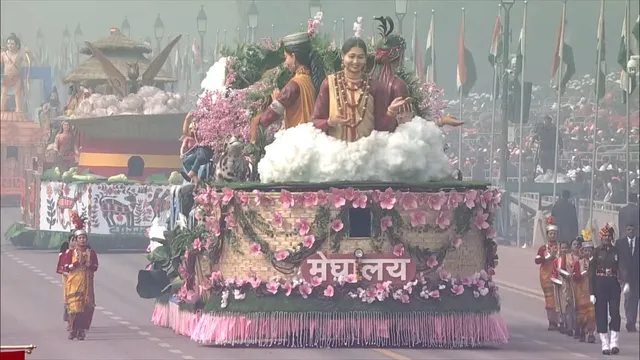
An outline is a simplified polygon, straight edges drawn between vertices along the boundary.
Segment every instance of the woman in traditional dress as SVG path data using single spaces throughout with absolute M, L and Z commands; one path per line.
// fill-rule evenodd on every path
M 556 310 L 556 303 L 554 291 L 554 285 L 551 279 L 553 267 L 553 261 L 557 255 L 558 250 L 557 235 L 558 228 L 552 216 L 547 219 L 547 226 L 546 230 L 547 238 L 547 244 L 541 246 L 538 250 L 534 263 L 540 266 L 539 273 L 540 284 L 545 298 L 545 308 L 549 325 L 547 330 L 551 331 L 558 330 L 558 318 Z
M 553 261 L 553 268 L 551 280 L 554 284 L 554 288 L 556 305 L 556 311 L 558 315 L 559 323 L 559 329 L 560 333 L 571 335 L 572 337 L 570 313 L 573 302 L 573 291 L 570 280 L 571 276 L 569 270 L 573 270 L 568 263 L 567 258 L 569 251 L 569 245 L 566 243 L 560 243 L 558 256 Z
M 378 81 L 370 78 L 363 72 L 366 64 L 367 50 L 366 44 L 362 39 L 355 37 L 347 40 L 342 47 L 342 57 L 344 70 L 328 76 L 322 84 L 315 106 L 313 118 L 315 126 L 334 137 L 348 142 L 352 142 L 369 135 L 373 130 L 382 131 L 394 131 L 398 124 L 396 118 L 400 109 L 409 102 L 410 98 L 397 97 L 388 105 L 386 101 L 385 89 Z
M 566 270 L 570 273 L 566 277 L 565 281 L 567 288 L 565 289 L 571 297 L 566 310 L 566 333 L 568 336 L 572 336 L 576 339 L 580 339 L 580 333 L 577 321 L 576 306 L 575 291 L 575 287 L 573 283 L 573 273 L 574 265 L 580 258 L 580 252 L 582 241 L 582 237 L 578 237 L 572 241 L 570 249 L 566 255 Z
M 71 220 L 75 226 L 74 235 L 76 239 L 76 245 L 74 249 L 66 252 L 62 261 L 64 271 L 68 273 L 65 285 L 65 295 L 68 305 L 69 339 L 85 340 L 86 332 L 90 327 L 95 309 L 94 278 L 94 274 L 98 268 L 98 260 L 95 251 L 89 247 L 86 230 L 84 228 L 84 219 L 83 221 L 74 210 L 71 215 Z
M 62 276 L 63 292 L 63 303 L 64 307 L 63 320 L 67 325 L 67 331 L 70 331 L 70 327 L 68 323 L 68 306 L 66 288 L 63 284 L 66 284 L 68 273 L 65 268 L 63 261 L 65 260 L 65 256 L 67 252 L 74 251 L 76 241 L 75 236 L 72 234 L 70 234 L 67 241 L 62 244 L 59 253 L 59 257 L 56 272 Z
M 283 129 L 287 129 L 311 121 L 314 107 L 314 103 L 322 83 L 326 76 L 324 70 L 322 61 L 312 47 L 308 33 L 304 32 L 286 36 L 282 39 L 284 47 L 285 66 L 294 76 L 280 91 L 276 89 L 272 95 L 272 102 L 268 109 L 261 115 L 259 121 L 262 126 L 267 127 L 279 120 L 284 119 Z
M 595 343 L 595 311 L 594 306 L 590 301 L 589 276 L 588 272 L 589 264 L 593 250 L 593 245 L 590 234 L 587 236 L 583 230 L 583 241 L 580 250 L 580 258 L 573 264 L 573 282 L 577 315 L 577 321 L 579 329 L 580 342 L 584 342 Z
M 59 132 L 56 136 L 54 141 L 55 149 L 62 157 L 63 161 L 67 166 L 75 164 L 79 155 L 79 150 L 77 140 L 75 135 L 71 128 L 71 124 L 67 121 L 63 121 Z

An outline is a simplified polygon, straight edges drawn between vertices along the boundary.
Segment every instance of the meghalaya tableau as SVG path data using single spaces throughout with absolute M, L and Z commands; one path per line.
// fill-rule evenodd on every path
M 534 130 L 536 177 L 527 183 L 521 166 L 514 182 L 509 165 L 513 133 L 504 134 L 504 146 L 491 146 L 489 180 L 463 162 L 462 152 L 474 144 L 474 116 L 464 106 L 476 81 L 475 64 L 464 42 L 464 10 L 459 45 L 458 102 L 445 100 L 444 90 L 435 83 L 434 19 L 429 30 L 424 68 L 417 32 L 417 12 L 411 44 L 402 33 L 402 17 L 374 16 L 370 38 L 361 16 L 353 24 L 353 36 L 333 22 L 332 33 L 319 6 L 297 32 L 255 40 L 255 24 L 248 27 L 247 39 L 228 47 L 218 32 L 213 56 L 201 53 L 207 19 L 202 6 L 198 19 L 201 41 L 191 42 L 189 34 L 164 37 L 160 15 L 154 25 L 158 46 L 131 36 L 130 24 L 105 30 L 97 39 L 76 42 L 77 50 L 47 69 L 48 54 L 23 48 L 16 33 L 3 40 L 2 137 L 2 162 L 2 203 L 20 208 L 20 220 L 5 228 L 5 239 L 15 247 L 1 252 L 31 269 L 31 265 L 14 255 L 32 249 L 57 252 L 56 279 L 38 270 L 38 275 L 63 288 L 61 313 L 68 341 L 101 341 L 110 335 L 92 325 L 95 317 L 104 315 L 186 360 L 193 358 L 158 336 L 171 333 L 189 339 L 199 351 L 211 347 L 370 348 L 391 359 L 411 359 L 385 349 L 487 349 L 498 352 L 512 345 L 500 298 L 498 243 L 508 243 L 513 220 L 518 222 L 515 235 L 520 246 L 520 224 L 531 220 L 534 229 L 523 236 L 546 243 L 525 258 L 539 275 L 531 292 L 516 284 L 504 285 L 540 308 L 536 326 L 576 338 L 576 342 L 595 343 L 598 332 L 603 354 L 619 354 L 620 316 L 606 323 L 606 305 L 620 307 L 620 293 L 638 295 L 628 268 L 633 262 L 637 216 L 618 217 L 630 241 L 627 250 L 613 244 L 614 232 L 608 222 L 601 232 L 601 247 L 590 243 L 594 214 L 583 232 L 564 216 L 579 215 L 568 197 L 587 188 L 559 170 L 556 152 L 564 145 L 549 116 Z M 502 21 L 498 16 L 489 59 L 494 67 L 493 120 L 498 90 L 513 98 L 509 64 L 498 65 Z M 104 296 L 129 305 L 144 300 L 130 312 L 146 311 L 147 328 L 119 316 L 95 297 Z M 545 228 L 543 197 L 561 195 Z M 493 181 L 493 155 L 505 156 L 498 181 Z M 115 278 L 101 278 L 104 266 L 125 269 Z M 498 88 L 497 65 L 505 68 L 507 90 Z M 536 194 L 537 209 L 523 203 L 523 194 Z M 250 1 L 248 22 L 257 21 L 257 3 Z M 2 352 L 32 350 L 35 346 L 2 346 Z M 524 267 L 514 254 L 509 269 Z M 554 137 L 555 150 L 548 150 L 548 136 Z M 514 105 L 505 105 L 505 124 Z M 30 87 L 34 75 L 39 85 L 36 92 Z M 567 84 L 558 79 L 559 94 Z M 96 290 L 101 282 L 109 282 L 109 287 Z M 630 325 L 637 313 L 624 317 Z M 78 25 L 73 39 L 83 36 Z M 457 152 L 449 143 L 457 137 Z M 486 149 L 475 154 L 480 162 Z

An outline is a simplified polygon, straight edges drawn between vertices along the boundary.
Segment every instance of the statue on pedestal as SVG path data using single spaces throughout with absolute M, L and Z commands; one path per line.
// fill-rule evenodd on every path
M 31 59 L 28 50 L 22 49 L 20 39 L 13 33 L 6 39 L 6 48 L 2 49 L 0 60 L 4 68 L 4 77 L 2 81 L 0 99 L 0 111 L 7 111 L 8 90 L 13 89 L 15 94 L 15 112 L 24 112 L 25 82 L 22 76 L 21 70 L 24 63 L 27 65 L 26 88 L 28 94 L 30 70 L 31 68 Z

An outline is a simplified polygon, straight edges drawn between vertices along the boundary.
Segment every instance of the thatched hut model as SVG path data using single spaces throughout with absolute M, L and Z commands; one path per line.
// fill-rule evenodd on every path
M 146 45 L 125 36 L 117 29 L 112 29 L 110 36 L 97 40 L 91 44 L 100 50 L 124 76 L 127 76 L 128 70 L 128 64 L 138 63 L 140 74 L 144 74 L 151 62 L 151 60 L 144 55 L 150 54 L 153 50 Z M 74 69 L 64 80 L 65 83 L 81 83 L 87 86 L 94 87 L 99 85 L 108 84 L 108 78 L 99 62 L 88 47 L 80 49 L 80 53 L 90 56 L 90 58 Z M 155 76 L 155 82 L 160 85 L 177 81 L 167 74 L 163 69 Z

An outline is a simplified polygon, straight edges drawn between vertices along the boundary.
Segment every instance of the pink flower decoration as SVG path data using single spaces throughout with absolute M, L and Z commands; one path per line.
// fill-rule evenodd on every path
M 195 290 L 188 290 L 186 294 L 185 301 L 185 303 L 190 304 L 195 304 L 199 299 L 200 298 L 198 294 Z
M 232 229 L 236 227 L 237 225 L 237 223 L 236 218 L 234 213 L 228 213 L 227 215 L 226 213 L 225 219 L 226 227 Z
M 350 283 L 356 283 L 358 281 L 357 276 L 356 274 L 350 274 L 345 277 L 345 282 Z
M 275 259 L 278 261 L 282 261 L 289 257 L 290 253 L 286 250 L 280 250 L 275 253 Z
M 270 293 L 275 295 L 278 292 L 280 285 L 278 282 L 274 281 L 271 281 L 266 284 L 266 290 Z
M 197 238 L 193 241 L 192 248 L 193 246 L 193 250 L 199 251 L 203 249 L 203 245 L 200 239 L 201 238 Z
M 335 232 L 340 232 L 344 227 L 344 226 L 343 222 L 339 219 L 336 219 L 332 221 L 331 225 L 331 229 Z
M 485 214 L 485 213 L 480 212 L 478 213 L 477 213 L 473 220 L 474 222 L 475 227 L 479 230 L 487 229 L 491 226 L 490 225 L 487 220 L 489 216 L 489 214 Z
M 285 290 L 285 294 L 286 296 L 290 296 L 293 289 L 292 283 L 288 281 L 283 285 L 283 287 Z
M 303 298 L 307 298 L 312 292 L 313 289 L 312 288 L 309 284 L 305 283 L 302 283 L 298 288 L 300 293 Z
M 402 244 L 398 244 L 393 247 L 393 253 L 396 257 L 400 257 L 404 255 L 405 251 L 404 245 Z
M 339 208 L 343 207 L 346 203 L 346 202 L 345 198 L 335 194 L 331 194 L 330 196 L 329 194 L 329 201 L 333 203 L 333 205 L 335 208 Z
M 249 204 L 250 198 L 248 194 L 246 192 L 242 191 L 238 191 L 237 193 L 236 191 L 236 196 L 239 200 L 242 206 L 246 206 Z
M 322 284 L 322 280 L 323 279 L 318 276 L 313 276 L 310 283 L 312 287 L 316 287 Z
M 295 204 L 293 196 L 290 192 L 286 190 L 282 190 L 280 196 L 280 201 L 284 209 L 288 209 L 294 207 Z
M 495 274 L 495 269 L 493 267 L 489 267 L 487 270 L 488 275 L 490 276 L 494 276 Z
M 217 271 L 215 271 L 211 273 L 210 279 L 212 283 L 219 281 L 222 277 L 221 272 Z
M 418 199 L 416 195 L 412 193 L 405 193 L 402 197 L 400 201 L 400 203 L 402 207 L 405 211 L 413 210 L 417 208 L 418 206 Z
M 257 256 L 261 254 L 261 245 L 257 243 L 253 243 L 249 246 L 250 252 L 250 254 L 254 256 Z
M 389 209 L 387 210 L 393 209 L 397 201 L 394 191 L 390 188 L 388 188 L 383 192 L 378 194 L 379 204 L 382 209 Z
M 368 198 L 366 197 L 368 196 L 363 193 L 356 193 L 352 203 L 353 208 L 366 208 Z
M 459 203 L 463 201 L 463 196 L 459 194 L 456 190 L 452 190 L 449 194 L 447 205 L 449 209 L 453 209 L 457 208 Z
M 324 289 L 323 295 L 326 297 L 333 297 L 334 295 L 334 288 L 330 285 L 329 284 L 325 290 Z
M 475 203 L 478 194 L 476 190 L 468 190 L 465 195 L 464 200 L 465 204 L 469 209 L 473 209 L 475 207 Z
M 461 245 L 463 241 L 461 237 L 457 236 L 456 237 L 452 242 L 452 246 L 456 249 L 458 249 Z
M 428 259 L 427 262 L 427 266 L 430 268 L 435 268 L 439 263 L 436 256 L 435 255 L 431 255 Z
M 214 245 L 214 243 L 211 238 L 208 238 L 205 245 L 204 246 L 205 249 L 208 250 Z
M 410 303 L 410 299 L 409 295 L 403 292 L 400 296 L 399 299 L 400 302 L 406 304 L 406 303 Z
M 451 278 L 451 273 L 445 270 L 440 270 L 438 274 L 441 281 L 443 281 L 448 282 Z
M 461 280 L 461 284 L 465 286 L 471 286 L 473 283 L 473 279 L 470 277 L 465 277 Z
M 410 222 L 412 227 L 424 226 L 427 222 L 426 214 L 423 210 L 418 210 L 416 211 L 411 212 L 410 217 Z
M 258 277 L 252 277 L 251 279 L 250 277 L 248 281 L 252 288 L 254 289 L 258 288 L 261 284 L 262 282 L 260 278 Z
M 321 190 L 317 192 L 318 205 L 320 205 L 321 206 L 326 204 L 328 199 L 328 195 L 325 191 Z
M 436 223 L 441 229 L 445 229 L 449 227 L 451 224 L 451 212 L 446 210 L 440 212 L 436 219 Z
M 256 206 L 260 206 L 264 195 L 259 191 L 259 190 L 255 189 L 251 192 L 254 196 L 254 205 Z
M 308 234 L 310 230 L 310 225 L 307 219 L 299 219 L 296 223 L 296 230 L 297 228 L 300 236 L 304 236 Z
M 464 289 L 463 285 L 459 284 L 455 285 L 453 285 L 451 291 L 457 296 L 458 296 L 464 293 Z
M 282 215 L 278 212 L 274 212 L 272 216 L 273 216 L 272 222 L 274 226 L 278 228 L 282 228 L 283 226 L 284 220 Z
M 318 205 L 318 197 L 316 193 L 310 192 L 305 192 L 303 195 L 303 206 L 306 207 L 313 207 Z
M 389 216 L 385 216 L 380 219 L 380 221 L 381 231 L 384 232 L 393 225 L 392 220 L 393 219 Z
M 429 197 L 429 205 L 432 209 L 436 211 L 440 211 L 442 208 L 447 202 L 448 198 L 444 192 L 439 192 L 438 194 L 434 194 Z
M 485 191 L 480 198 L 482 208 L 485 209 L 487 209 L 488 205 L 492 205 L 490 204 L 492 203 L 494 194 L 493 191 Z
M 356 191 L 351 187 L 350 187 L 344 190 L 344 198 L 349 201 L 353 201 L 356 195 Z
M 440 292 L 438 290 L 434 290 L 430 292 L 429 293 L 428 295 L 433 298 L 437 298 L 436 299 L 440 298 Z
M 315 242 L 315 236 L 313 235 L 305 235 L 303 239 L 303 246 L 309 248 L 311 248 Z
M 222 201 L 223 205 L 227 205 L 233 198 L 234 196 L 234 191 L 230 188 L 224 188 L 223 191 Z

